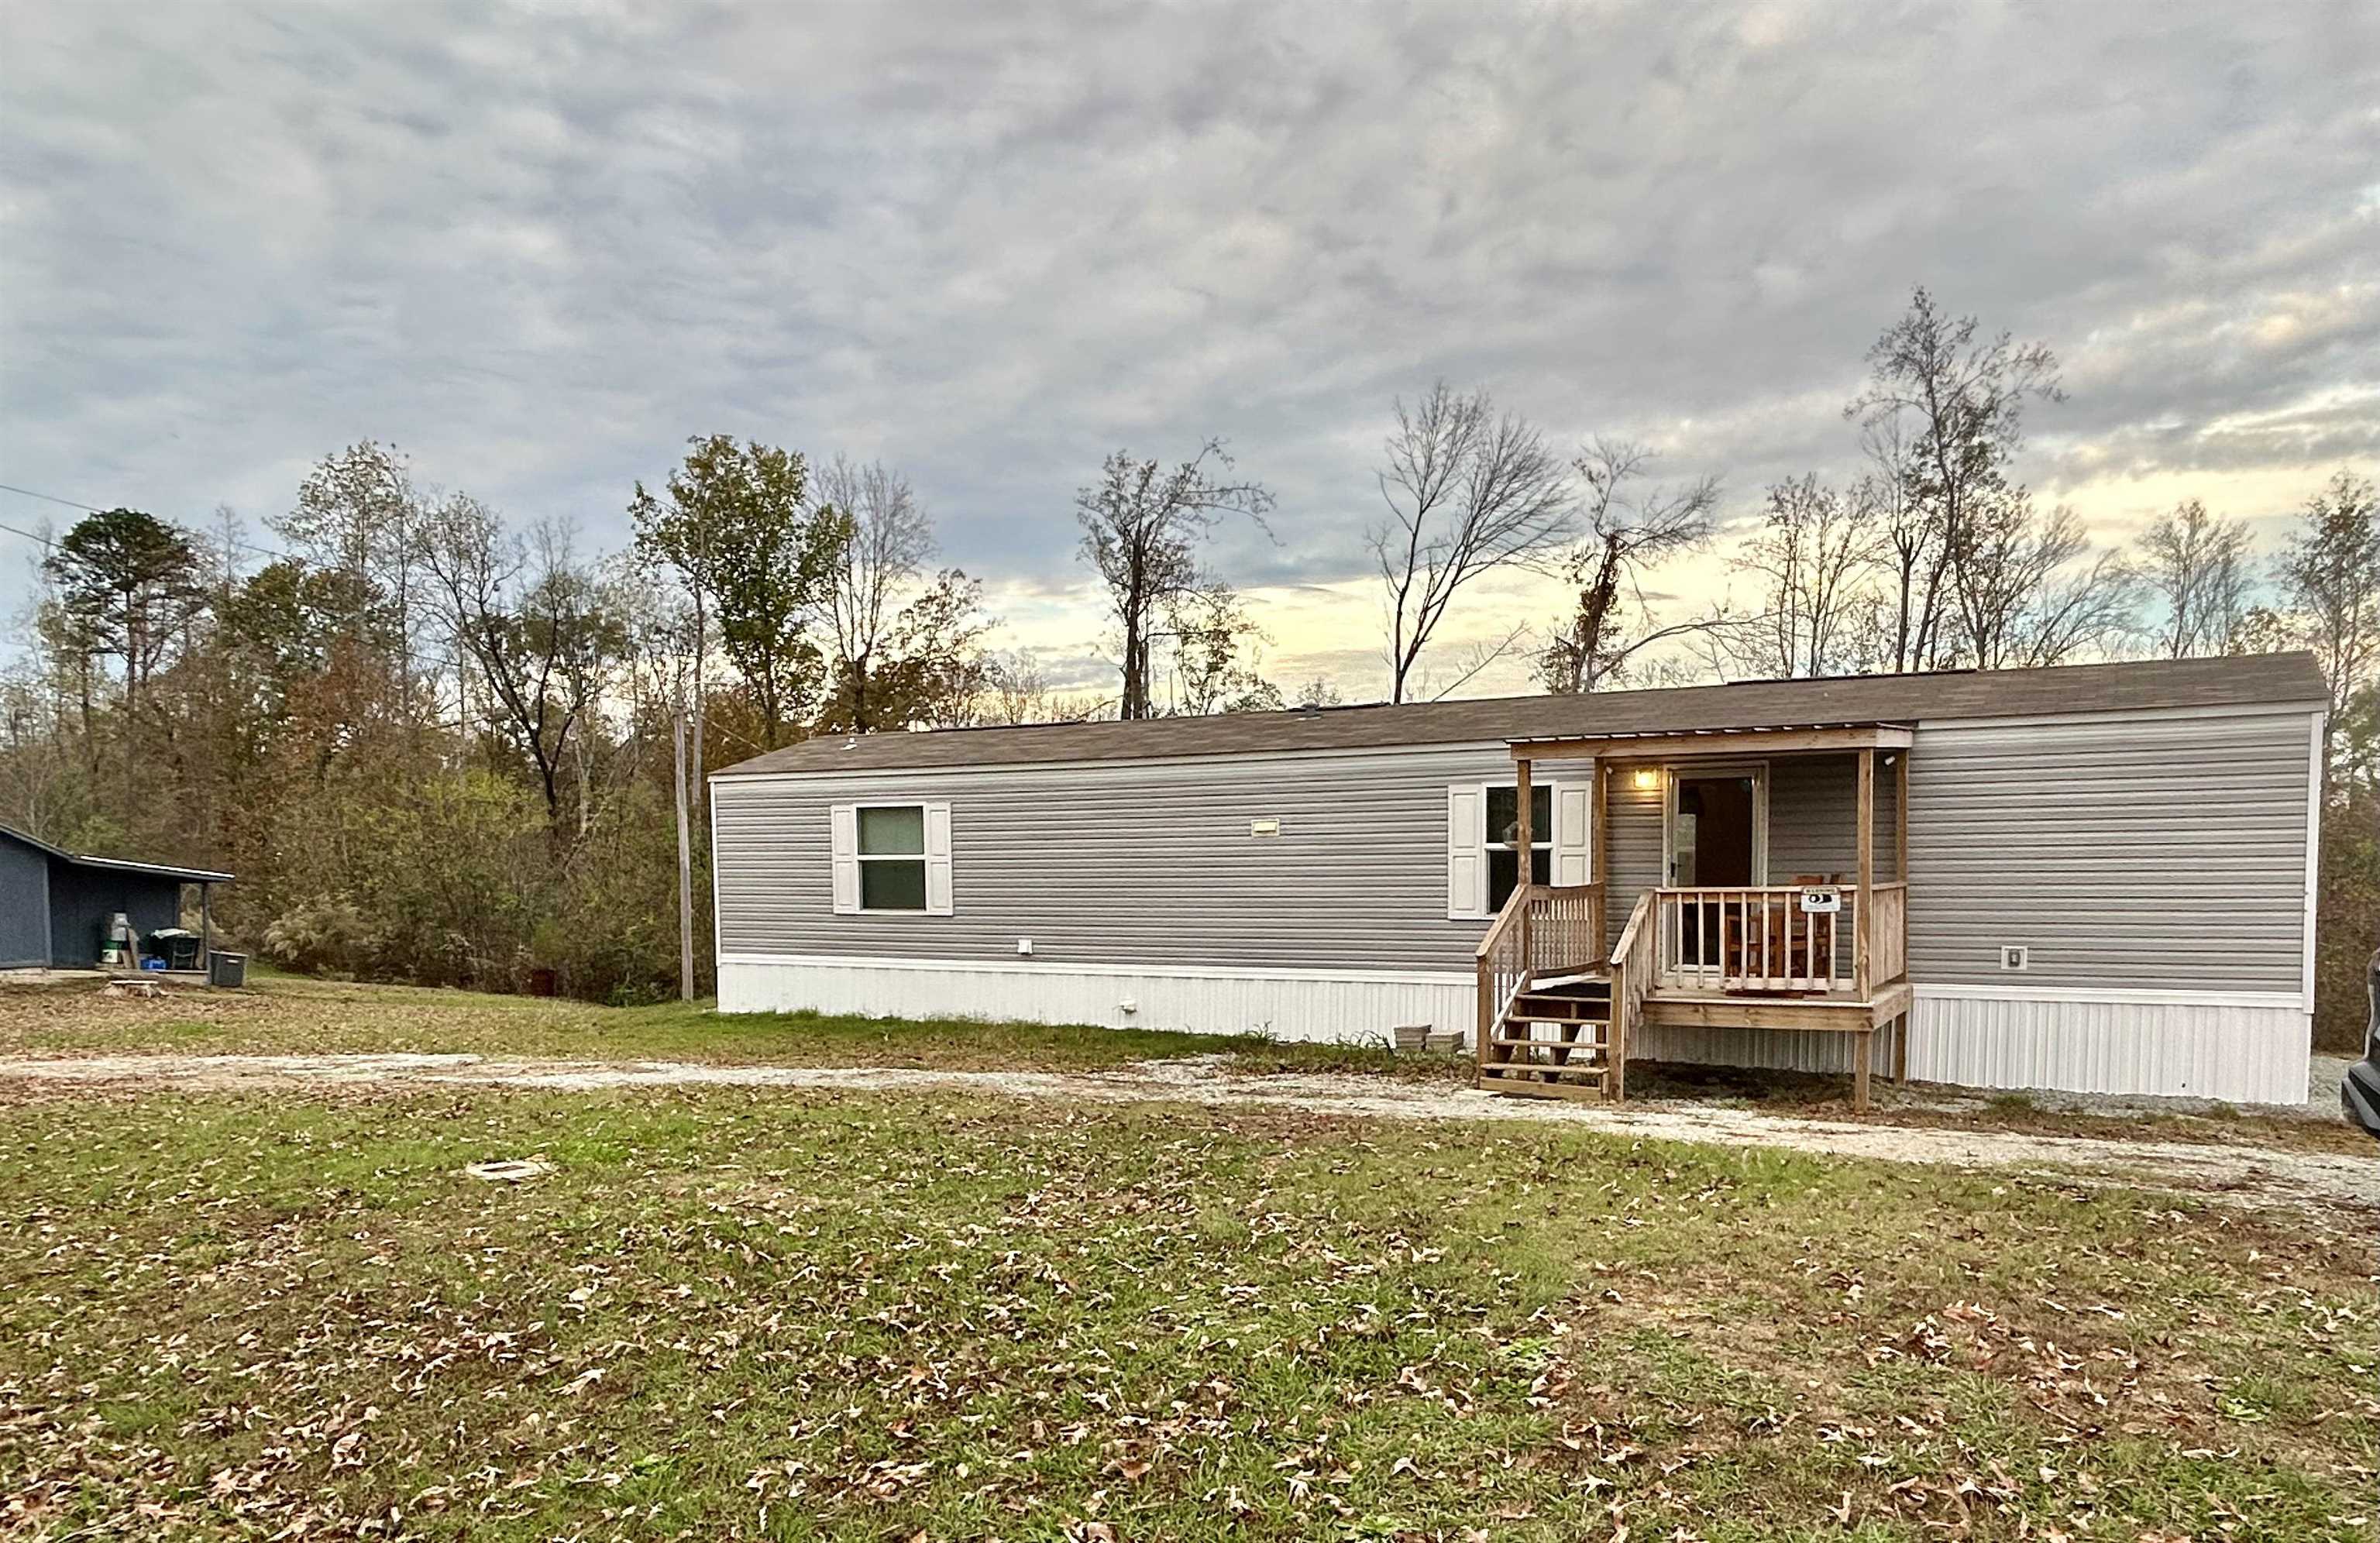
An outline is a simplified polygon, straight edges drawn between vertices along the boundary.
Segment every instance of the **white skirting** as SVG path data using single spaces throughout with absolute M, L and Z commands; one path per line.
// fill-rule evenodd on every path
M 1342 970 L 1245 970 L 1210 967 L 726 954 L 720 959 L 719 1002 L 726 1014 L 803 1010 L 868 1016 L 973 1018 L 1220 1033 L 1256 1032 L 1288 1040 L 1382 1042 L 1402 1024 L 1471 1034 L 1476 989 L 1469 974 Z M 1911 1015 L 1909 1071 L 1913 1079 L 1985 1087 L 2204 1098 L 2240 1102 L 2305 1103 L 2312 1016 L 2293 993 L 2238 994 L 1918 986 Z M 1857 1040 L 1840 1033 L 1648 1027 L 1633 1047 L 1636 1058 L 1849 1073 Z M 1874 1070 L 1889 1070 L 1889 1036 L 1877 1035 Z
M 1981 1087 L 2212 1099 L 2234 1102 L 2303 1104 L 2307 1100 L 2312 1017 L 2294 993 L 2206 994 L 1919 986 L 1910 1016 L 1909 1074 L 1912 1079 Z M 1844 1033 L 1648 1027 L 1638 1034 L 1633 1055 L 1645 1059 L 1848 1075 L 1855 1064 L 1857 1039 Z M 1873 1040 L 1872 1072 L 1889 1073 L 1891 1036 L 1880 1031 Z
M 719 961 L 719 1001 L 722 1013 L 810 1010 L 827 1014 L 920 1018 L 960 1017 L 1230 1034 L 1255 1032 L 1291 1041 L 1388 1042 L 1398 1026 L 1426 1024 L 1438 1031 L 1470 1031 L 1475 1011 L 1475 984 L 1468 973 L 1334 970 L 1244 970 L 1180 966 L 1099 966 L 1025 961 L 981 964 L 900 959 L 786 957 L 727 954 Z
M 1920 987 L 1911 1017 L 1910 1072 L 1913 1078 L 1981 1087 L 2184 1097 L 2258 1103 L 2306 1103 L 2313 1018 L 2296 993 L 2243 994 L 2227 997 L 2098 991 L 2021 993 L 1983 988 Z

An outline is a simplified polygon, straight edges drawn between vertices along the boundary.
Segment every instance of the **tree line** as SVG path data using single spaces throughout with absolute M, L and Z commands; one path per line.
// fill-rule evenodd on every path
M 1270 535 L 1277 499 L 1212 439 L 1176 461 L 1116 451 L 1075 494 L 1079 558 L 1107 601 L 1112 691 L 1050 683 L 1028 653 L 1002 650 L 978 579 L 939 562 L 935 521 L 898 469 L 710 434 L 625 500 L 634 536 L 626 551 L 594 553 L 568 521 L 516 525 L 468 493 L 429 486 L 397 448 L 368 441 L 323 457 L 258 542 L 226 512 L 203 531 L 127 508 L 92 512 L 50 543 L 25 648 L 1 681 L 0 819 L 76 849 L 199 860 L 237 871 L 219 920 L 245 942 L 295 967 L 504 989 L 549 968 L 577 995 L 638 1001 L 679 989 L 675 786 L 689 784 L 689 877 L 698 934 L 710 928 L 704 772 L 812 735 L 1337 704 L 1327 678 L 1285 690 L 1261 669 L 1266 637 L 1250 603 L 1207 562 L 1209 539 L 1228 521 Z M 1715 473 L 1664 480 L 1645 445 L 1597 435 L 1563 453 L 1527 418 L 1443 383 L 1392 407 L 1366 543 L 1378 575 L 1388 699 L 1441 696 L 1516 658 L 1548 693 L 1704 679 L 2039 665 L 2119 655 L 2187 657 L 2301 646 L 2315 650 L 2331 687 L 2334 728 L 2323 869 L 2325 1017 L 2346 1022 L 2362 952 L 2380 930 L 2380 508 L 2371 480 L 2344 470 L 2309 495 L 2294 533 L 2260 558 L 2243 524 L 2187 500 L 2122 550 L 2097 550 L 2070 509 L 2041 504 L 2018 477 L 2028 412 L 2063 401 L 2056 355 L 1947 313 L 1922 289 L 1869 350 L 1867 380 L 1842 409 L 1862 470 L 1842 484 L 1804 473 L 1765 489 L 1753 516 L 1730 522 Z M 1561 609 L 1458 648 L 1448 626 L 1497 574 L 1557 583 Z M 1697 605 L 1663 593 L 1674 564 L 1710 553 L 1728 593 Z

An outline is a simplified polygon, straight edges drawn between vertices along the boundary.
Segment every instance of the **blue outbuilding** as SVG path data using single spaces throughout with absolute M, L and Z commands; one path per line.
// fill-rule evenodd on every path
M 144 946 L 152 934 L 180 928 L 185 885 L 197 886 L 200 916 L 198 967 L 203 967 L 208 948 L 212 886 L 231 881 L 231 873 L 75 854 L 10 828 L 0 826 L 0 968 L 91 968 L 99 963 L 104 932 L 112 916 L 123 914 Z

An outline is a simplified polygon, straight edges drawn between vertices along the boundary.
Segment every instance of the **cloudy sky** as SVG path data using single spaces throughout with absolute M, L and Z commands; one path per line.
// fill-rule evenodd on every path
M 1840 416 L 1869 343 L 1923 282 L 1948 306 L 2058 349 L 2070 400 L 2035 412 L 2026 475 L 2112 542 L 2190 494 L 2270 531 L 2335 468 L 2380 468 L 2380 6 L 2338 4 L 1227 6 L 439 6 L 10 2 L 0 19 L 0 483 L 201 522 L 227 504 L 264 534 L 311 459 L 363 436 L 396 442 L 427 481 L 469 490 L 522 519 L 566 516 L 616 543 L 631 480 L 662 475 L 689 433 L 722 431 L 905 468 L 940 519 L 945 557 L 987 579 L 1011 639 L 1062 665 L 1096 653 L 1101 614 L 1075 556 L 1071 494 L 1114 446 L 1172 457 L 1215 435 L 1279 495 L 1278 544 L 1236 529 L 1217 540 L 1213 565 L 1257 599 L 1277 679 L 1331 674 L 1354 698 L 1379 689 L 1378 610 L 1362 544 L 1390 401 L 1443 378 L 1485 386 L 1567 444 L 1595 431 L 1645 440 L 1674 476 L 1719 472 L 1738 516 L 1783 475 L 1851 471 L 1857 444 Z M 1519 583 L 1458 612 L 1451 638 L 1490 635 L 1559 600 Z M 22 605 L 31 543 L 0 533 L 0 603 Z M 0 492 L 0 524 L 63 527 L 74 511 Z M 1710 558 L 1670 576 L 1683 606 L 1724 581 Z

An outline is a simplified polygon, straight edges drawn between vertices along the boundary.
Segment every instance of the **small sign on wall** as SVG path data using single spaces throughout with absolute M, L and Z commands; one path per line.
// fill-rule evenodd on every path
M 1275 817 L 1266 819 L 1252 819 L 1251 823 L 1251 836 L 1257 838 L 1269 838 L 1281 836 L 1281 820 Z
M 1840 889 L 1832 886 L 1804 888 L 1800 893 L 1800 908 L 1804 915 L 1829 915 L 1839 913 L 1841 908 L 1841 897 Z

